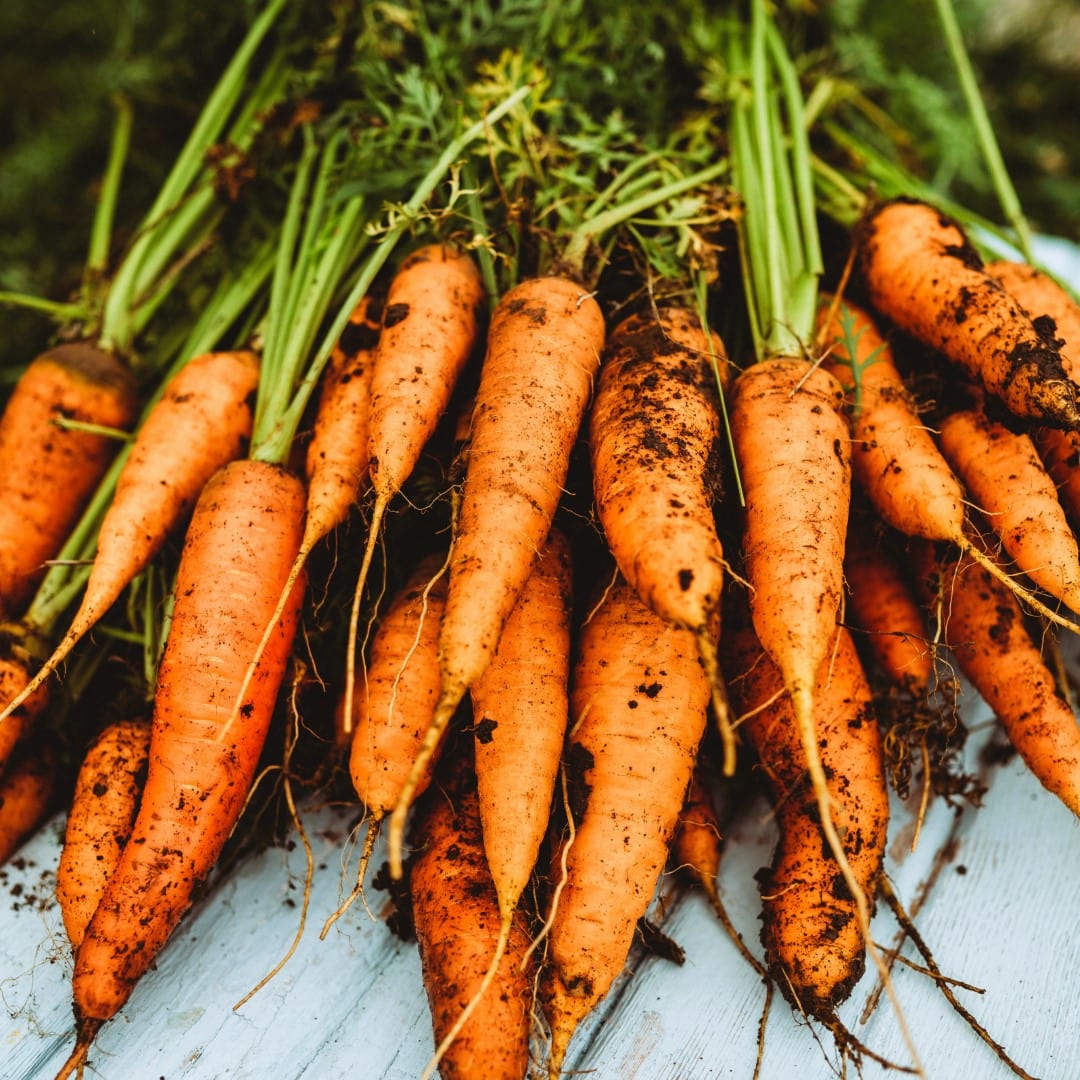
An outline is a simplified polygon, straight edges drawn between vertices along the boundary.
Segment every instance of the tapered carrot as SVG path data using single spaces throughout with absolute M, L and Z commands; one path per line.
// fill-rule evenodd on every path
M 237 687 L 289 572 L 303 533 L 304 488 L 296 476 L 274 464 L 244 459 L 225 466 L 207 484 L 197 503 L 181 557 L 172 623 L 157 681 L 147 781 L 132 833 L 77 952 L 73 983 L 78 1032 L 76 1055 L 84 1054 L 98 1027 L 125 1003 L 141 975 L 148 969 L 192 901 L 195 890 L 213 867 L 248 795 L 295 632 L 303 590 L 300 583 L 244 699 L 237 706 Z
M 548 276 L 521 283 L 503 296 L 492 317 L 473 417 L 460 515 L 452 548 L 449 591 L 440 637 L 441 693 L 434 718 L 391 819 L 389 857 L 391 873 L 399 877 L 405 820 L 415 787 L 460 701 L 487 668 L 505 624 L 551 527 L 569 467 L 569 461 L 591 393 L 604 338 L 604 318 L 597 302 L 572 280 Z
M 1077 356 L 1080 352 L 1080 306 L 1066 290 L 1047 274 L 1023 263 L 998 261 L 987 264 L 986 269 L 1027 312 L 1033 320 L 1053 319 L 1053 335 L 1061 344 L 1062 361 L 1071 378 L 1076 379 Z M 1049 474 L 1057 486 L 1059 498 L 1075 526 L 1080 525 L 1080 433 L 1040 427 L 1030 433 Z
M 987 271 L 958 224 L 927 203 L 902 198 L 885 204 L 863 220 L 858 233 L 859 267 L 873 306 L 897 325 L 940 352 L 1003 403 L 1016 417 L 1067 430 L 1080 428 L 1080 389 L 1066 372 L 1053 331 L 1044 323 L 1035 323 Z
M 86 343 L 60 345 L 36 358 L 19 380 L 0 419 L 0 620 L 17 618 L 45 569 L 46 561 L 56 555 L 120 444 L 116 436 L 61 426 L 67 421 L 113 429 L 127 429 L 135 419 L 136 387 L 129 371 L 113 354 Z
M 146 776 L 151 726 L 143 719 L 117 721 L 104 729 L 87 750 L 77 776 L 66 826 L 64 844 L 57 870 L 57 898 L 72 950 L 77 950 L 131 833 Z
M 894 685 L 914 695 L 922 695 L 929 689 L 934 673 L 934 659 L 923 611 L 896 561 L 880 540 L 867 531 L 865 519 L 857 523 L 863 527 L 849 529 L 844 561 L 844 571 L 849 589 L 846 605 L 850 620 L 862 633 L 875 661 Z
M 946 642 L 950 646 L 964 675 L 992 708 L 1010 740 L 1037 779 L 1076 814 L 1080 815 L 1080 727 L 1071 709 L 1057 691 L 1055 679 L 1025 625 L 1023 614 L 1014 597 L 999 581 L 964 555 L 924 543 L 915 545 L 914 561 L 928 599 L 941 609 Z
M 846 873 L 841 871 L 830 847 L 822 845 L 817 796 L 806 780 L 805 758 L 791 698 L 785 693 L 784 678 L 762 650 L 748 622 L 730 637 L 729 682 L 733 698 L 744 715 L 743 728 L 758 757 L 776 807 L 779 841 L 768 876 L 761 881 L 764 905 L 762 937 L 770 970 L 785 996 L 800 1009 L 829 1023 L 860 977 L 865 965 L 865 929 Z M 872 903 L 882 866 L 889 808 L 880 734 L 873 710 L 871 693 L 849 633 L 837 627 L 828 656 L 819 669 L 814 692 L 815 719 L 828 786 L 830 806 L 850 872 L 863 895 Z
M 570 805 L 576 831 L 556 862 L 549 942 L 549 963 L 542 982 L 542 1002 L 551 1027 L 550 1077 L 558 1077 L 569 1041 L 580 1022 L 605 995 L 625 964 L 638 920 L 644 915 L 653 896 L 690 780 L 698 745 L 705 729 L 711 689 L 699 657 L 693 634 L 661 619 L 645 606 L 633 589 L 620 577 L 582 629 L 571 692 L 572 719 L 566 756 Z
M 943 417 L 939 425 L 941 450 L 969 491 L 972 501 L 981 509 L 1009 556 L 1031 581 L 1076 612 L 1080 612 L 1080 552 L 1053 483 L 1042 464 L 1031 438 L 987 417 L 980 409 L 962 409 Z
M 440 791 L 431 792 L 411 831 L 418 855 L 411 864 L 409 878 L 412 911 L 437 1046 L 436 1054 L 423 1075 L 431 1076 L 436 1065 L 443 1080 L 522 1080 L 528 1073 L 534 966 L 526 959 L 530 938 L 526 921 L 519 913 L 508 935 L 501 932 L 500 905 L 485 854 L 475 782 L 468 753 L 460 753 L 440 777 Z
M 56 782 L 56 757 L 52 747 L 39 739 L 22 745 L 9 761 L 0 778 L 0 867 L 4 864 L 43 819 L 50 805 Z
M 601 524 L 618 568 L 656 613 L 695 634 L 715 687 L 714 704 L 724 744 L 724 773 L 731 775 L 735 767 L 735 743 L 716 655 L 718 620 L 724 572 L 724 558 L 713 515 L 713 505 L 719 495 L 722 428 L 719 389 L 727 383 L 727 359 L 718 336 L 706 334 L 693 312 L 667 306 L 653 313 L 629 317 L 613 331 L 606 346 L 589 426 L 594 495 Z
M 81 604 L 60 642 L 10 709 L 39 687 L 115 602 L 130 582 L 146 567 L 170 534 L 189 514 L 204 485 L 221 466 L 245 453 L 252 426 L 253 401 L 258 379 L 258 360 L 254 353 L 243 351 L 209 353 L 192 359 L 174 376 L 140 427 L 117 481 L 114 496 L 99 529 L 96 553 Z

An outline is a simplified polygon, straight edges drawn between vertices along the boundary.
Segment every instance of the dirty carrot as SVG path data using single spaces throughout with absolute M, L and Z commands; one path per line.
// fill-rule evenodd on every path
M 629 317 L 611 333 L 604 354 L 589 424 L 594 496 L 601 525 L 619 570 L 657 614 L 695 633 L 714 687 L 714 707 L 724 744 L 724 773 L 731 776 L 735 767 L 735 743 L 716 655 L 719 610 L 724 576 L 724 557 L 712 510 L 721 493 L 722 422 L 719 392 L 727 384 L 727 357 L 717 335 L 707 335 L 692 311 L 665 306 L 654 312 Z
M 645 606 L 633 588 L 620 577 L 583 628 L 572 677 L 571 720 L 566 760 L 570 810 L 576 827 L 573 838 L 554 861 L 555 895 L 550 920 L 548 967 L 542 981 L 542 1003 L 551 1028 L 550 1078 L 559 1076 L 570 1039 L 581 1021 L 604 996 L 625 965 L 637 924 L 652 900 L 691 777 L 699 742 L 705 730 L 711 691 L 692 633 L 662 619 Z
M 46 741 L 40 738 L 23 743 L 10 759 L 0 777 L 0 867 L 4 864 L 43 819 L 50 805 L 56 782 L 56 754 Z
M 859 270 L 874 308 L 903 329 L 940 352 L 1019 418 L 1066 430 L 1080 428 L 1080 388 L 1067 374 L 1053 329 L 1044 322 L 1036 323 L 984 268 L 981 259 L 957 223 L 932 206 L 918 200 L 898 199 L 879 207 L 865 218 L 857 232 Z
M 389 851 L 391 874 L 400 875 L 405 820 L 415 786 L 457 706 L 488 665 L 502 631 L 553 522 L 575 444 L 590 396 L 604 338 L 604 319 L 598 303 L 575 282 L 558 276 L 526 280 L 505 294 L 493 314 L 472 419 L 461 508 L 452 548 L 449 589 L 440 637 L 441 692 L 435 715 L 390 822 Z
M 134 380 L 125 365 L 113 354 L 86 343 L 60 345 L 36 358 L 19 380 L 0 419 L 0 619 L 17 618 L 46 568 L 46 561 L 56 555 L 122 441 L 115 429 L 126 430 L 134 421 L 137 402 Z M 111 433 L 85 429 L 81 425 L 115 430 Z
M 105 728 L 87 749 L 77 776 L 67 821 L 63 848 L 57 869 L 57 898 L 72 950 L 77 950 L 131 833 L 146 776 L 151 725 L 144 719 L 117 721 Z
M 7 720 L 0 724 L 0 774 L 16 746 L 33 728 L 46 707 L 48 700 L 48 691 L 43 686 L 28 696 L 22 693 L 30 679 L 30 670 L 33 660 L 21 646 L 9 642 L 0 656 L 0 701 L 9 713 Z M 9 704 L 21 697 L 21 702 L 17 705 Z

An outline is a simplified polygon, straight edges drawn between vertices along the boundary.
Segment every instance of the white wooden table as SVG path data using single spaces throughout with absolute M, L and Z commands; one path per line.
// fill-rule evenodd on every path
M 91 1055 L 92 1075 L 107 1080 L 208 1080 L 219 1077 L 406 1079 L 419 1076 L 433 1047 L 417 952 L 356 904 L 322 942 L 317 934 L 353 873 L 341 867 L 350 814 L 324 809 L 307 820 L 317 865 L 308 924 L 298 951 L 276 978 L 238 1011 L 231 1010 L 285 951 L 298 925 L 304 858 L 302 849 L 267 851 L 248 860 L 193 910 L 120 1015 L 102 1029 Z M 982 809 L 965 811 L 958 822 L 944 805 L 933 806 L 915 854 L 908 853 L 911 813 L 896 804 L 888 869 L 902 902 L 910 904 L 943 848 L 951 852 L 916 920 L 944 973 L 984 988 L 985 994 L 957 991 L 966 1006 L 1032 1075 L 1048 1080 L 1080 1077 L 1080 1011 L 1077 992 L 1080 940 L 1075 931 L 1080 893 L 1080 824 L 1015 761 L 989 774 L 990 789 Z M 568 1066 L 596 1080 L 750 1077 L 764 989 L 736 952 L 701 895 L 678 894 L 662 925 L 687 953 L 685 966 L 635 954 L 627 974 L 573 1041 Z M 70 955 L 51 893 L 63 822 L 57 819 L 29 842 L 0 876 L 0 1076 L 7 1080 L 52 1078 L 71 1049 Z M 963 1023 L 925 976 L 898 965 L 895 986 L 927 1075 L 944 1080 L 998 1080 L 1012 1075 Z M 729 837 L 720 884 L 732 917 L 756 952 L 759 903 L 753 872 L 769 860 L 774 836 L 761 802 L 742 817 Z M 833 1077 L 837 1057 L 829 1035 L 809 1028 L 778 996 L 767 1026 L 764 1080 Z M 866 974 L 841 1016 L 863 1041 L 891 1060 L 910 1063 L 892 1010 L 884 999 L 866 1025 L 857 1019 L 876 979 Z M 874 922 L 875 939 L 888 946 L 897 928 L 889 912 L 880 908 Z M 865 1063 L 865 1078 L 884 1076 L 880 1066 Z M 973 724 L 988 717 L 981 704 L 970 714 Z M 372 892 L 372 904 L 385 904 L 384 893 Z

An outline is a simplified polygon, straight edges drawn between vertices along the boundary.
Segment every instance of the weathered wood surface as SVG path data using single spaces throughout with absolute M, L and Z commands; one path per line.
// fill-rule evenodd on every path
M 245 862 L 192 912 L 119 1017 L 103 1029 L 91 1058 L 92 1075 L 107 1080 L 208 1080 L 219 1077 L 329 1078 L 341 1076 L 396 1080 L 420 1075 L 433 1046 L 415 946 L 398 941 L 384 926 L 385 895 L 372 893 L 373 917 L 357 904 L 320 942 L 318 929 L 338 904 L 351 870 L 342 870 L 349 815 L 325 810 L 307 820 L 317 865 L 307 926 L 296 954 L 276 977 L 237 1012 L 232 1008 L 284 954 L 298 926 L 305 863 L 302 848 L 267 851 Z M 945 973 L 984 988 L 985 994 L 957 991 L 966 1006 L 1032 1075 L 1048 1080 L 1071 1080 L 1080 1068 L 1080 1029 L 1076 985 L 1080 945 L 1075 929 L 1080 891 L 1080 824 L 1015 761 L 991 772 L 985 805 L 956 817 L 944 804 L 933 807 L 914 855 L 903 850 L 910 841 L 910 811 L 897 803 L 888 869 L 900 897 L 910 905 L 943 849 L 949 853 L 916 921 Z M 751 1077 L 764 990 L 739 957 L 700 895 L 673 892 L 663 927 L 687 952 L 685 966 L 634 954 L 626 976 L 574 1040 L 568 1065 L 597 1080 Z M 54 1076 L 71 1047 L 70 958 L 51 890 L 63 821 L 57 820 L 26 846 L 0 876 L 0 1075 L 7 1080 L 38 1080 Z M 894 984 L 927 1075 L 952 1080 L 995 1080 L 1012 1075 L 962 1022 L 925 976 L 898 966 Z M 759 903 L 752 874 L 769 859 L 773 838 L 763 802 L 747 811 L 729 837 L 721 883 L 731 916 L 756 949 Z M 777 997 L 767 1024 L 763 1078 L 830 1078 L 838 1061 L 829 1035 L 810 1028 Z M 867 974 L 842 1016 L 870 1047 L 895 1062 L 910 1063 L 893 1010 L 884 998 L 865 1026 L 857 1019 L 876 979 Z M 891 914 L 880 909 L 873 924 L 878 942 L 889 945 L 897 928 Z M 880 1066 L 866 1062 L 864 1077 L 884 1076 Z

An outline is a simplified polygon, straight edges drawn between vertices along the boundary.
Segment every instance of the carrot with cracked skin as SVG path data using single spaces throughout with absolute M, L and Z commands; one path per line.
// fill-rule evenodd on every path
M 81 1067 L 97 1029 L 123 1006 L 193 901 L 194 892 L 214 866 L 248 796 L 295 634 L 303 592 L 301 580 L 244 698 L 237 702 L 237 689 L 291 567 L 302 535 L 305 497 L 302 483 L 292 472 L 272 463 L 248 459 L 228 464 L 209 481 L 197 503 L 181 555 L 172 624 L 157 679 L 147 779 L 134 828 L 76 953 L 73 983 L 78 1043 L 67 1068 Z
M 45 570 L 45 563 L 56 555 L 121 443 L 114 435 L 62 426 L 66 422 L 125 430 L 134 422 L 137 404 L 135 381 L 127 367 L 112 353 L 85 342 L 57 346 L 34 359 L 17 383 L 0 418 L 0 620 L 17 619 Z
M 793 707 L 782 676 L 757 639 L 749 620 L 728 619 L 743 624 L 732 628 L 727 676 L 733 700 L 745 717 L 741 725 L 767 779 L 780 835 L 771 866 L 761 885 L 764 905 L 762 939 L 771 973 L 791 1004 L 828 1023 L 834 1020 L 836 1007 L 848 997 L 864 970 L 866 949 L 862 919 L 848 882 L 831 850 L 822 844 L 818 797 L 807 780 L 804 754 Z M 816 677 L 814 718 L 827 777 L 829 804 L 850 871 L 867 901 L 872 904 L 884 856 L 889 807 L 881 739 L 866 678 L 849 632 L 838 627 Z
M 941 418 L 939 439 L 943 453 L 966 486 L 973 502 L 978 506 L 1018 569 L 1038 586 L 1076 612 L 1080 612 L 1080 552 L 1053 483 L 1042 464 L 1031 438 L 989 418 L 979 409 L 961 409 Z
M 915 696 L 922 696 L 929 689 L 934 673 L 934 659 L 923 611 L 898 564 L 881 540 L 868 531 L 866 520 L 859 520 L 856 527 L 849 529 L 844 561 L 844 571 L 849 589 L 846 605 L 850 620 L 862 633 L 875 662 L 895 686 Z
M 958 224 L 928 203 L 900 198 L 880 206 L 862 221 L 857 232 L 859 270 L 874 308 L 909 333 L 941 353 L 1021 419 L 1066 430 L 1080 428 L 1080 387 L 1069 377 L 1051 326 L 1033 320 L 990 274 Z
M 482 279 L 473 258 L 436 243 L 419 248 L 406 258 L 391 281 L 382 312 L 382 327 L 375 353 L 368 412 L 369 469 L 374 498 L 369 532 L 355 588 L 346 663 L 346 694 L 350 697 L 355 681 L 355 653 L 361 601 L 385 511 L 414 470 L 423 449 L 447 409 L 454 388 L 473 350 L 479 330 L 479 313 L 485 297 Z M 345 711 L 346 719 L 353 713 L 350 700 Z
M 72 950 L 77 950 L 131 833 L 146 776 L 149 755 L 150 725 L 145 719 L 119 720 L 101 731 L 85 753 L 76 779 L 66 826 L 64 842 L 57 870 L 56 895 Z
M 34 740 L 23 744 L 8 762 L 0 778 L 0 866 L 4 865 L 11 856 L 44 818 L 50 804 L 56 783 L 56 758 L 52 748 L 40 740 Z
M 550 919 L 549 958 L 540 993 L 553 1038 L 548 1076 L 558 1077 L 571 1037 L 582 1019 L 600 1002 L 624 967 L 639 919 L 646 913 L 665 863 L 707 721 L 711 690 L 692 633 L 654 615 L 629 584 L 619 577 L 582 630 L 572 678 L 571 721 L 566 758 L 570 806 L 575 825 L 573 838 L 554 862 L 555 891 Z M 559 888 L 560 863 L 565 866 L 565 883 Z
M 409 882 L 412 910 L 437 1049 L 423 1076 L 431 1076 L 437 1066 L 442 1080 L 520 1080 L 528 1074 L 534 971 L 526 958 L 532 936 L 521 912 L 513 918 L 509 935 L 501 931 L 500 903 L 485 853 L 475 776 L 465 747 L 455 746 L 453 760 L 439 774 L 439 791 L 431 791 L 418 812 L 411 831 L 417 854 L 410 866 Z
M 245 351 L 207 353 L 189 360 L 167 385 L 159 401 L 150 410 L 136 434 L 131 450 L 118 476 L 113 499 L 99 527 L 96 552 L 81 604 L 60 641 L 22 694 L 34 693 L 114 604 L 131 581 L 148 565 L 175 527 L 188 516 L 205 484 L 221 466 L 245 453 L 250 438 L 259 367 L 255 353 Z
M 1053 319 L 1053 335 L 1061 342 L 1062 360 L 1071 378 L 1076 376 L 1074 354 L 1080 353 L 1080 306 L 1066 290 L 1047 274 L 1024 263 L 998 261 L 987 264 L 986 269 L 1016 300 L 1035 321 Z M 1052 428 L 1038 427 L 1029 432 L 1041 458 L 1058 490 L 1058 497 L 1075 526 L 1080 526 L 1080 432 L 1063 432 Z
M 731 776 L 735 767 L 735 741 L 716 654 L 715 632 L 724 578 L 724 555 L 715 524 L 713 506 L 721 492 L 720 467 L 723 431 L 719 391 L 727 382 L 727 356 L 717 335 L 707 335 L 694 313 L 676 307 L 630 316 L 613 331 L 606 345 L 589 423 L 594 496 L 601 525 L 619 570 L 658 615 L 695 633 L 714 688 L 714 709 L 724 743 L 724 773 Z
M 437 647 L 447 588 L 443 554 L 432 554 L 422 558 L 402 589 L 393 599 L 377 626 L 366 663 L 353 695 L 342 694 L 339 712 L 351 701 L 354 708 L 349 763 L 353 787 L 369 814 L 368 829 L 358 874 L 357 889 L 361 885 L 381 822 L 397 803 L 433 715 L 440 687 Z M 417 793 L 422 793 L 432 781 L 430 767 L 416 780 Z
M 576 283 L 561 276 L 529 279 L 507 292 L 493 312 L 472 420 L 461 508 L 452 548 L 447 603 L 440 635 L 441 691 L 434 718 L 391 819 L 388 856 L 392 875 L 400 877 L 405 820 L 415 785 L 461 700 L 487 667 L 506 623 L 552 525 L 569 467 L 570 457 L 590 398 L 604 339 L 604 317 L 597 302 Z
M 485 848 L 506 928 L 533 871 L 545 835 L 569 717 L 569 682 L 572 594 L 572 578 L 569 546 L 561 531 L 554 527 L 503 631 L 493 661 L 472 689 L 476 773 Z
M 1053 674 L 1026 628 L 1023 612 L 1012 594 L 994 577 L 960 553 L 924 542 L 916 544 L 912 557 L 928 604 L 940 609 L 946 644 L 950 647 L 964 675 L 994 711 L 1010 741 L 1039 782 L 1080 816 L 1080 727 L 1069 705 L 1059 695 Z

